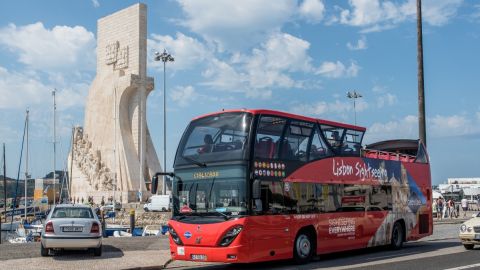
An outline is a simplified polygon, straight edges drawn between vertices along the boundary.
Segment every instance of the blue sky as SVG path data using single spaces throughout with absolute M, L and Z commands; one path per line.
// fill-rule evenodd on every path
M 148 7 L 148 74 L 155 78 L 156 88 L 148 98 L 147 120 L 158 155 L 163 157 L 163 68 L 152 60 L 154 51 L 162 51 L 165 47 L 176 59 L 167 65 L 167 168 L 171 167 L 177 144 L 190 119 L 205 113 L 233 108 L 268 108 L 349 123 L 354 123 L 353 104 L 346 96 L 347 91 L 357 90 L 364 97 L 357 100 L 357 124 L 368 128 L 364 143 L 387 139 L 418 138 L 417 109 L 416 16 L 415 0 L 367 1 L 278 0 L 266 1 L 173 0 L 169 1 L 145 1 Z M 137 2 L 133 1 L 94 0 L 72 1 L 17 1 L 3 1 L 0 17 L 0 142 L 5 142 L 7 149 L 7 175 L 14 178 L 17 173 L 25 110 L 30 108 L 30 170 L 33 177 L 42 177 L 53 167 L 52 132 L 52 89 L 57 88 L 58 141 L 57 169 L 65 167 L 72 126 L 83 125 L 84 107 L 89 86 L 95 75 L 96 20 Z M 480 3 L 473 1 L 451 0 L 424 0 L 424 58 L 428 149 L 430 153 L 433 183 L 445 182 L 447 177 L 480 177 L 477 167 L 477 155 L 480 151 L 480 72 Z

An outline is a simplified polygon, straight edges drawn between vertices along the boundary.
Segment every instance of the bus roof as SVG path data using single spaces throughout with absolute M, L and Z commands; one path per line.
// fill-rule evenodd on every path
M 330 125 L 345 128 L 361 131 L 366 131 L 366 128 L 364 127 L 352 125 L 338 122 L 315 118 L 294 114 L 289 113 L 280 111 L 263 109 L 233 109 L 231 110 L 225 110 L 218 112 L 211 113 L 199 116 L 194 118 L 193 120 L 197 120 L 197 119 L 205 117 L 223 113 L 236 112 L 247 112 L 255 115 L 262 114 L 274 115 L 284 117 L 312 122 L 317 122 L 321 124 Z

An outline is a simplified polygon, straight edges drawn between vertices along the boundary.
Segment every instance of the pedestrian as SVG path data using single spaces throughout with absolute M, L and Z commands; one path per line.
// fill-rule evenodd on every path
M 453 201 L 451 197 L 449 200 L 448 198 L 447 205 L 447 210 L 448 214 L 447 218 L 449 215 L 451 219 L 452 218 L 453 210 Z
M 438 211 L 438 207 L 437 204 L 438 198 L 436 199 L 434 199 L 432 203 L 432 209 L 434 212 L 432 213 L 436 213 L 435 214 L 438 219 L 438 213 L 439 215 Z
M 439 196 L 437 205 L 438 209 L 437 211 L 439 214 L 439 216 L 437 216 L 437 220 L 439 217 L 440 221 L 443 217 L 444 202 L 442 197 L 440 197 Z
M 466 217 L 466 213 L 468 209 L 468 200 L 465 198 L 464 197 L 461 201 L 461 205 L 463 210 L 463 214 L 465 214 L 462 216 Z

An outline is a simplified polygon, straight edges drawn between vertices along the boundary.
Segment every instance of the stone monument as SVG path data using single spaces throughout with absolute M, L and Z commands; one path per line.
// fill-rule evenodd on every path
M 69 171 L 71 175 L 71 198 L 77 200 L 86 199 L 91 196 L 97 204 L 104 198 L 105 202 L 114 196 L 116 201 L 127 202 L 135 202 L 140 199 L 144 200 L 151 195 L 147 182 L 152 178 L 153 174 L 161 170 L 159 161 L 152 142 L 146 122 L 146 98 L 154 87 L 154 79 L 146 76 L 146 61 L 147 9 L 144 4 L 136 4 L 98 20 L 97 47 L 97 74 L 90 88 L 85 110 L 85 120 L 84 127 L 78 127 L 74 129 L 72 149 L 69 158 Z

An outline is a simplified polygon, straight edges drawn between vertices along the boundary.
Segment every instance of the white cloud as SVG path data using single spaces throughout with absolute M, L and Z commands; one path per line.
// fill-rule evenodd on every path
M 391 139 L 407 139 L 418 138 L 418 118 L 412 115 L 408 115 L 401 119 L 395 121 L 391 121 L 384 123 L 375 123 L 370 126 L 367 130 L 364 141 L 367 145 L 368 144 L 379 141 Z
M 47 96 L 49 99 L 51 95 L 50 93 L 53 89 L 43 84 L 38 77 L 14 72 L 10 72 L 6 69 L 0 66 L 0 108 L 7 109 L 25 108 L 32 105 L 37 105 L 47 101 Z
M 366 36 L 363 35 L 357 42 L 356 44 L 351 44 L 349 41 L 347 44 L 347 48 L 350 50 L 363 50 L 367 49 L 367 40 Z
M 355 77 L 357 76 L 360 69 L 360 68 L 356 63 L 352 62 L 351 62 L 350 66 L 346 67 L 341 61 L 331 62 L 326 61 L 328 62 L 323 62 L 319 68 L 317 69 L 316 74 L 322 75 L 326 77 L 333 78 Z
M 353 114 L 353 103 L 346 101 L 335 100 L 334 102 L 330 103 L 324 102 L 326 101 L 321 101 L 316 103 L 300 104 L 296 104 L 290 109 L 295 113 L 306 115 L 317 116 L 331 116 L 333 114 L 344 116 L 345 113 L 352 112 Z M 356 101 L 356 113 L 366 110 L 368 108 L 368 104 L 365 100 L 361 99 Z
M 480 128 L 478 128 L 478 122 L 474 119 L 470 119 L 463 115 L 459 115 L 445 116 L 437 115 L 432 118 L 427 119 L 429 128 L 428 132 L 435 135 L 437 137 L 441 137 L 460 136 L 473 134 L 479 132 Z
M 435 138 L 475 136 L 476 139 L 480 133 L 480 112 L 476 112 L 474 117 L 471 118 L 466 115 L 460 115 L 456 114 L 448 116 L 437 115 L 427 118 L 427 137 Z M 409 138 L 418 139 L 418 120 L 417 116 L 409 115 L 402 119 L 394 121 L 390 121 L 385 123 L 374 123 L 369 128 L 365 140 L 367 144 L 377 141 L 390 139 Z
M 387 94 L 381 95 L 378 97 L 377 98 L 377 106 L 378 108 L 382 108 L 385 106 L 391 106 L 397 103 L 398 100 L 396 95 L 389 93 L 385 93 Z
M 56 86 L 58 90 L 57 99 L 58 109 L 62 110 L 74 107 L 81 107 L 84 105 L 88 88 L 88 84 L 69 79 L 66 79 L 64 83 L 59 83 L 52 87 L 51 83 L 44 83 L 35 72 L 25 73 L 11 72 L 0 66 L 0 109 L 23 109 L 28 107 L 48 104 L 52 103 L 52 91 Z
M 166 49 L 175 59 L 174 63 L 169 63 L 167 67 L 177 70 L 182 70 L 194 68 L 199 64 L 205 61 L 212 57 L 213 52 L 208 49 L 205 45 L 196 39 L 185 35 L 182 33 L 177 33 L 175 37 L 167 35 L 163 36 L 163 35 L 152 34 L 147 43 L 149 55 L 148 57 L 149 61 L 149 65 L 159 68 L 163 68 L 163 63 L 159 61 L 153 61 L 153 52 L 157 51 L 161 53 Z
M 475 21 L 476 20 L 480 19 L 480 4 L 476 4 L 478 5 L 475 5 L 475 10 L 472 15 L 472 17 Z
M 100 6 L 100 4 L 98 0 L 92 0 L 92 3 L 95 8 L 101 7 Z
M 422 4 L 422 18 L 429 24 L 435 26 L 441 26 L 446 24 L 454 17 L 455 17 L 459 8 L 463 4 L 463 0 L 425 0 Z M 410 0 L 411 3 L 414 0 Z
M 246 93 L 248 97 L 254 97 L 269 98 L 272 94 L 271 87 L 285 88 L 302 87 L 302 83 L 296 81 L 290 77 L 289 73 L 294 72 L 304 72 L 308 73 L 314 70 L 311 64 L 312 60 L 308 53 L 310 44 L 306 41 L 284 33 L 275 33 L 269 37 L 269 39 L 258 48 L 253 49 L 250 54 L 235 53 L 228 63 L 215 58 L 210 60 L 208 67 L 202 75 L 208 80 L 203 84 L 217 88 Z
M 409 0 L 400 2 L 373 0 L 349 0 L 350 9 L 340 9 L 339 22 L 343 24 L 364 28 L 362 32 L 367 33 L 380 31 L 392 28 L 398 24 L 408 20 L 412 21 L 416 19 L 416 0 Z M 456 15 L 457 11 L 462 4 L 464 0 L 425 0 L 422 4 L 422 18 L 428 24 L 435 26 L 440 26 L 446 24 Z
M 20 62 L 27 65 L 33 69 L 46 71 L 63 70 L 93 70 L 95 66 L 95 48 L 96 44 L 94 34 L 88 31 L 82 26 L 69 27 L 67 26 L 56 26 L 51 29 L 46 29 L 41 22 L 19 27 L 11 23 L 6 27 L 0 29 L 0 44 L 5 46 L 13 52 L 18 54 Z
M 186 107 L 192 102 L 196 100 L 199 96 L 195 90 L 193 86 L 189 86 L 183 87 L 179 86 L 175 88 L 174 88 L 170 95 L 170 96 L 173 101 L 178 103 L 180 107 Z
M 209 42 L 215 43 L 221 50 L 248 47 L 263 40 L 274 31 L 278 31 L 283 24 L 288 21 L 295 13 L 297 9 L 297 0 L 286 0 L 282 1 L 274 0 L 265 0 L 260 3 L 255 0 L 232 1 L 224 0 L 208 0 L 204 1 L 188 0 L 177 0 L 186 16 L 186 20 L 182 24 L 186 26 L 192 31 L 199 34 Z
M 304 0 L 299 7 L 299 11 L 298 11 L 301 17 L 305 19 L 307 22 L 316 23 L 320 22 L 323 19 L 325 11 L 325 7 L 322 1 L 320 0 Z

